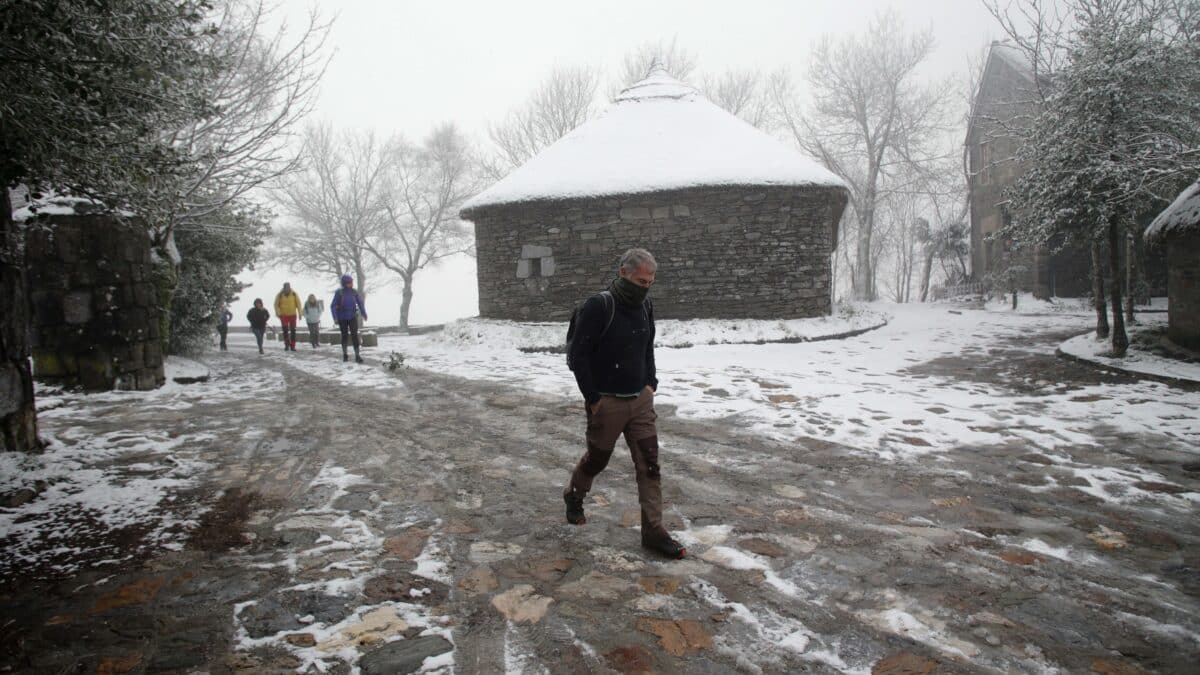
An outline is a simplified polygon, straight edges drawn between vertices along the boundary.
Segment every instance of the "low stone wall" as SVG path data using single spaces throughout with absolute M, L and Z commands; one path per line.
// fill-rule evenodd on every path
M 33 318 L 33 354 L 35 379 L 93 390 L 129 389 L 148 390 L 162 385 L 165 381 L 159 327 L 159 317 L 150 252 L 150 237 L 142 226 L 121 224 L 109 215 L 45 215 L 27 224 L 25 256 Z
M 647 194 L 483 207 L 462 214 L 475 222 L 480 315 L 486 318 L 543 321 L 566 321 L 575 303 L 606 286 L 614 277 L 618 258 L 625 249 L 638 246 L 650 249 L 660 264 L 653 293 L 657 318 L 799 318 L 826 315 L 831 311 L 831 253 L 836 242 L 836 226 L 847 201 L 844 189 L 823 187 L 752 187 L 693 188 Z
M 1167 238 L 1168 264 L 1168 338 L 1176 344 L 1191 350 L 1200 350 L 1200 230 L 1193 228 Z

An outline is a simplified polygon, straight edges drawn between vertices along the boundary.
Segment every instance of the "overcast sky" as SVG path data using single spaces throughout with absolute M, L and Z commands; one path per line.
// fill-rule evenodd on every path
M 607 0 L 600 2 L 501 0 L 282 0 L 276 14 L 294 28 L 304 23 L 310 9 L 334 21 L 329 41 L 332 58 L 322 84 L 313 120 L 328 120 L 338 129 L 371 129 L 384 136 L 401 133 L 417 140 L 438 123 L 452 120 L 483 144 L 488 124 L 504 118 L 556 64 L 595 65 L 604 69 L 607 81 L 614 78 L 625 54 L 644 43 L 674 40 L 697 57 L 699 72 L 754 68 L 769 72 L 786 65 L 802 81 L 811 47 L 822 35 L 860 32 L 871 14 L 893 6 L 909 29 L 932 28 L 937 46 L 925 74 L 931 77 L 964 78 L 968 64 L 1000 31 L 979 0 L 745 0 L 711 1 Z M 427 323 L 478 314 L 473 261 L 455 259 L 440 269 L 421 272 L 416 281 L 412 322 Z M 233 308 L 240 324 L 252 298 L 263 297 L 268 305 L 284 279 L 291 278 L 302 292 L 332 292 L 333 283 L 275 271 L 243 274 L 243 281 L 258 281 Z M 374 324 L 396 324 L 399 316 L 398 289 L 380 291 L 368 309 Z

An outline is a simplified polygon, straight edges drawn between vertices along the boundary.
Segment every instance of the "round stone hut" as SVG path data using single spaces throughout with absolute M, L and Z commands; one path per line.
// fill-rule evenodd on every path
M 566 320 L 576 302 L 603 288 L 614 278 L 617 258 L 634 245 L 650 249 L 660 264 L 653 296 L 658 318 L 798 318 L 825 315 L 831 312 L 831 254 L 837 242 L 838 223 L 849 197 L 844 183 L 831 172 L 705 99 L 698 91 L 655 67 L 646 78 L 623 91 L 603 114 L 577 128 L 463 206 L 459 215 L 475 224 L 480 314 L 484 318 L 536 321 Z
M 1194 351 L 1200 351 L 1200 179 L 1177 196 L 1173 203 L 1153 220 L 1145 232 L 1147 242 L 1165 244 L 1167 251 L 1168 285 L 1168 339 L 1175 344 Z

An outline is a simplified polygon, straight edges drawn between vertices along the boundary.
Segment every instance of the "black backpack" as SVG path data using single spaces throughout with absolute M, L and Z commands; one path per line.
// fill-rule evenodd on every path
M 566 359 L 567 365 L 570 370 L 574 371 L 575 364 L 572 359 L 572 346 L 575 336 L 577 320 L 586 300 L 577 304 L 574 309 L 571 316 L 568 327 L 565 344 L 566 348 Z M 597 294 L 603 301 L 608 311 L 608 319 L 601 333 L 601 337 L 605 334 L 611 325 L 615 314 L 615 301 L 610 290 L 606 290 Z

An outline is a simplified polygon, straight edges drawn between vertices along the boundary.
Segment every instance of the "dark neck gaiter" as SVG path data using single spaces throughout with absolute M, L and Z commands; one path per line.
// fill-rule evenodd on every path
M 644 301 L 648 293 L 649 289 L 638 285 L 622 277 L 618 277 L 613 283 L 610 290 L 615 298 L 626 305 L 635 306 L 640 306 Z

